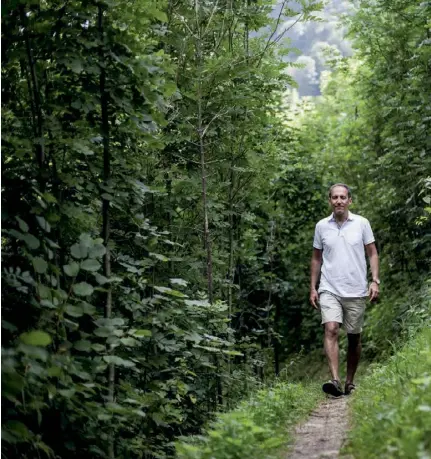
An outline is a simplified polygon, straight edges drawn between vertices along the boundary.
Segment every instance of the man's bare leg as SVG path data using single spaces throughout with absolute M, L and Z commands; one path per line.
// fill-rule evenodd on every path
M 340 381 L 338 372 L 339 364 L 339 349 L 338 342 L 339 328 L 340 326 L 338 322 L 325 322 L 324 347 L 327 358 L 330 371 L 333 379 Z
M 361 340 L 361 334 L 347 334 L 348 340 L 347 365 L 347 369 L 346 384 L 353 383 L 354 377 L 357 369 L 361 354 L 362 347 Z

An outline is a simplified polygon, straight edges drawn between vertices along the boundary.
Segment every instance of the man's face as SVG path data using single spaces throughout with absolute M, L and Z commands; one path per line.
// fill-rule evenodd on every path
M 347 214 L 349 206 L 352 202 L 352 199 L 348 197 L 348 193 L 347 189 L 341 186 L 337 186 L 332 189 L 331 196 L 329 199 L 329 202 L 331 206 L 335 216 L 340 215 Z

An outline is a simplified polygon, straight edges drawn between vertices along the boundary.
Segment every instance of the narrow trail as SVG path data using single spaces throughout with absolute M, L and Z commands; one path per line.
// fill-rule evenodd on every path
M 348 410 L 346 397 L 341 397 L 337 399 L 328 399 L 321 403 L 317 409 L 313 411 L 307 420 L 296 428 L 294 434 L 294 443 L 291 452 L 287 454 L 286 459 L 303 459 L 338 458 L 342 446 L 346 438 L 348 429 Z

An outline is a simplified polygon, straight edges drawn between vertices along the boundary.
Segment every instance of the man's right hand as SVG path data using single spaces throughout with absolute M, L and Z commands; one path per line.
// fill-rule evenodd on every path
M 310 302 L 314 309 L 319 309 L 318 302 L 319 298 L 318 297 L 318 293 L 316 289 L 312 289 L 310 292 Z

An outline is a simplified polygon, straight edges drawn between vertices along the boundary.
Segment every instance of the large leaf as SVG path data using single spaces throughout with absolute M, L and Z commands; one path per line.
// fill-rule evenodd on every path
M 170 282 L 175 285 L 186 286 L 188 285 L 188 282 L 186 280 L 179 278 L 172 278 L 171 277 Z
M 81 243 L 75 243 L 71 248 L 71 253 L 74 258 L 78 259 L 82 259 L 87 257 L 89 248 L 85 244 Z
M 134 336 L 139 337 L 151 337 L 152 335 L 152 334 L 151 330 L 143 329 L 139 329 L 141 330 L 136 330 L 133 334 Z
M 36 272 L 40 274 L 44 274 L 47 271 L 48 265 L 46 261 L 40 257 L 37 257 L 33 258 L 33 265 Z
M 79 270 L 79 264 L 76 262 L 72 262 L 68 264 L 63 266 L 63 269 L 67 276 L 74 277 L 78 274 Z
M 83 316 L 84 312 L 83 307 L 80 305 L 75 305 L 67 304 L 65 308 L 66 313 L 73 317 L 79 317 Z
M 74 348 L 82 352 L 90 352 L 91 350 L 91 342 L 87 340 L 79 340 L 74 344 Z
M 18 222 L 20 229 L 25 233 L 27 233 L 29 231 L 29 227 L 27 223 L 20 218 L 19 217 L 15 217 Z
M 99 243 L 100 244 L 96 244 L 90 249 L 89 256 L 91 258 L 100 258 L 105 255 L 106 251 L 106 249 L 104 245 Z
M 109 364 L 112 364 L 125 367 L 130 368 L 135 366 L 135 363 L 129 360 L 126 360 L 121 358 L 117 356 L 105 356 L 104 355 L 103 360 Z
M 171 289 L 171 288 L 159 286 L 154 286 L 155 289 L 160 292 L 171 296 L 183 298 L 188 296 L 184 294 L 183 293 L 176 290 Z
M 45 347 L 49 345 L 52 341 L 51 336 L 47 333 L 41 330 L 35 330 L 33 331 L 27 332 L 20 335 L 20 340 L 25 344 L 35 346 L 40 346 Z
M 81 296 L 88 296 L 92 294 L 94 290 L 93 286 L 85 282 L 81 282 L 74 285 L 73 286 L 73 290 L 76 295 Z
M 46 221 L 44 217 L 40 216 L 36 216 L 36 218 L 38 222 L 40 227 L 45 231 L 49 233 L 51 231 L 51 227 L 49 223 Z
M 91 258 L 81 262 L 81 268 L 87 271 L 94 272 L 99 270 L 101 266 L 101 264 L 96 260 Z

